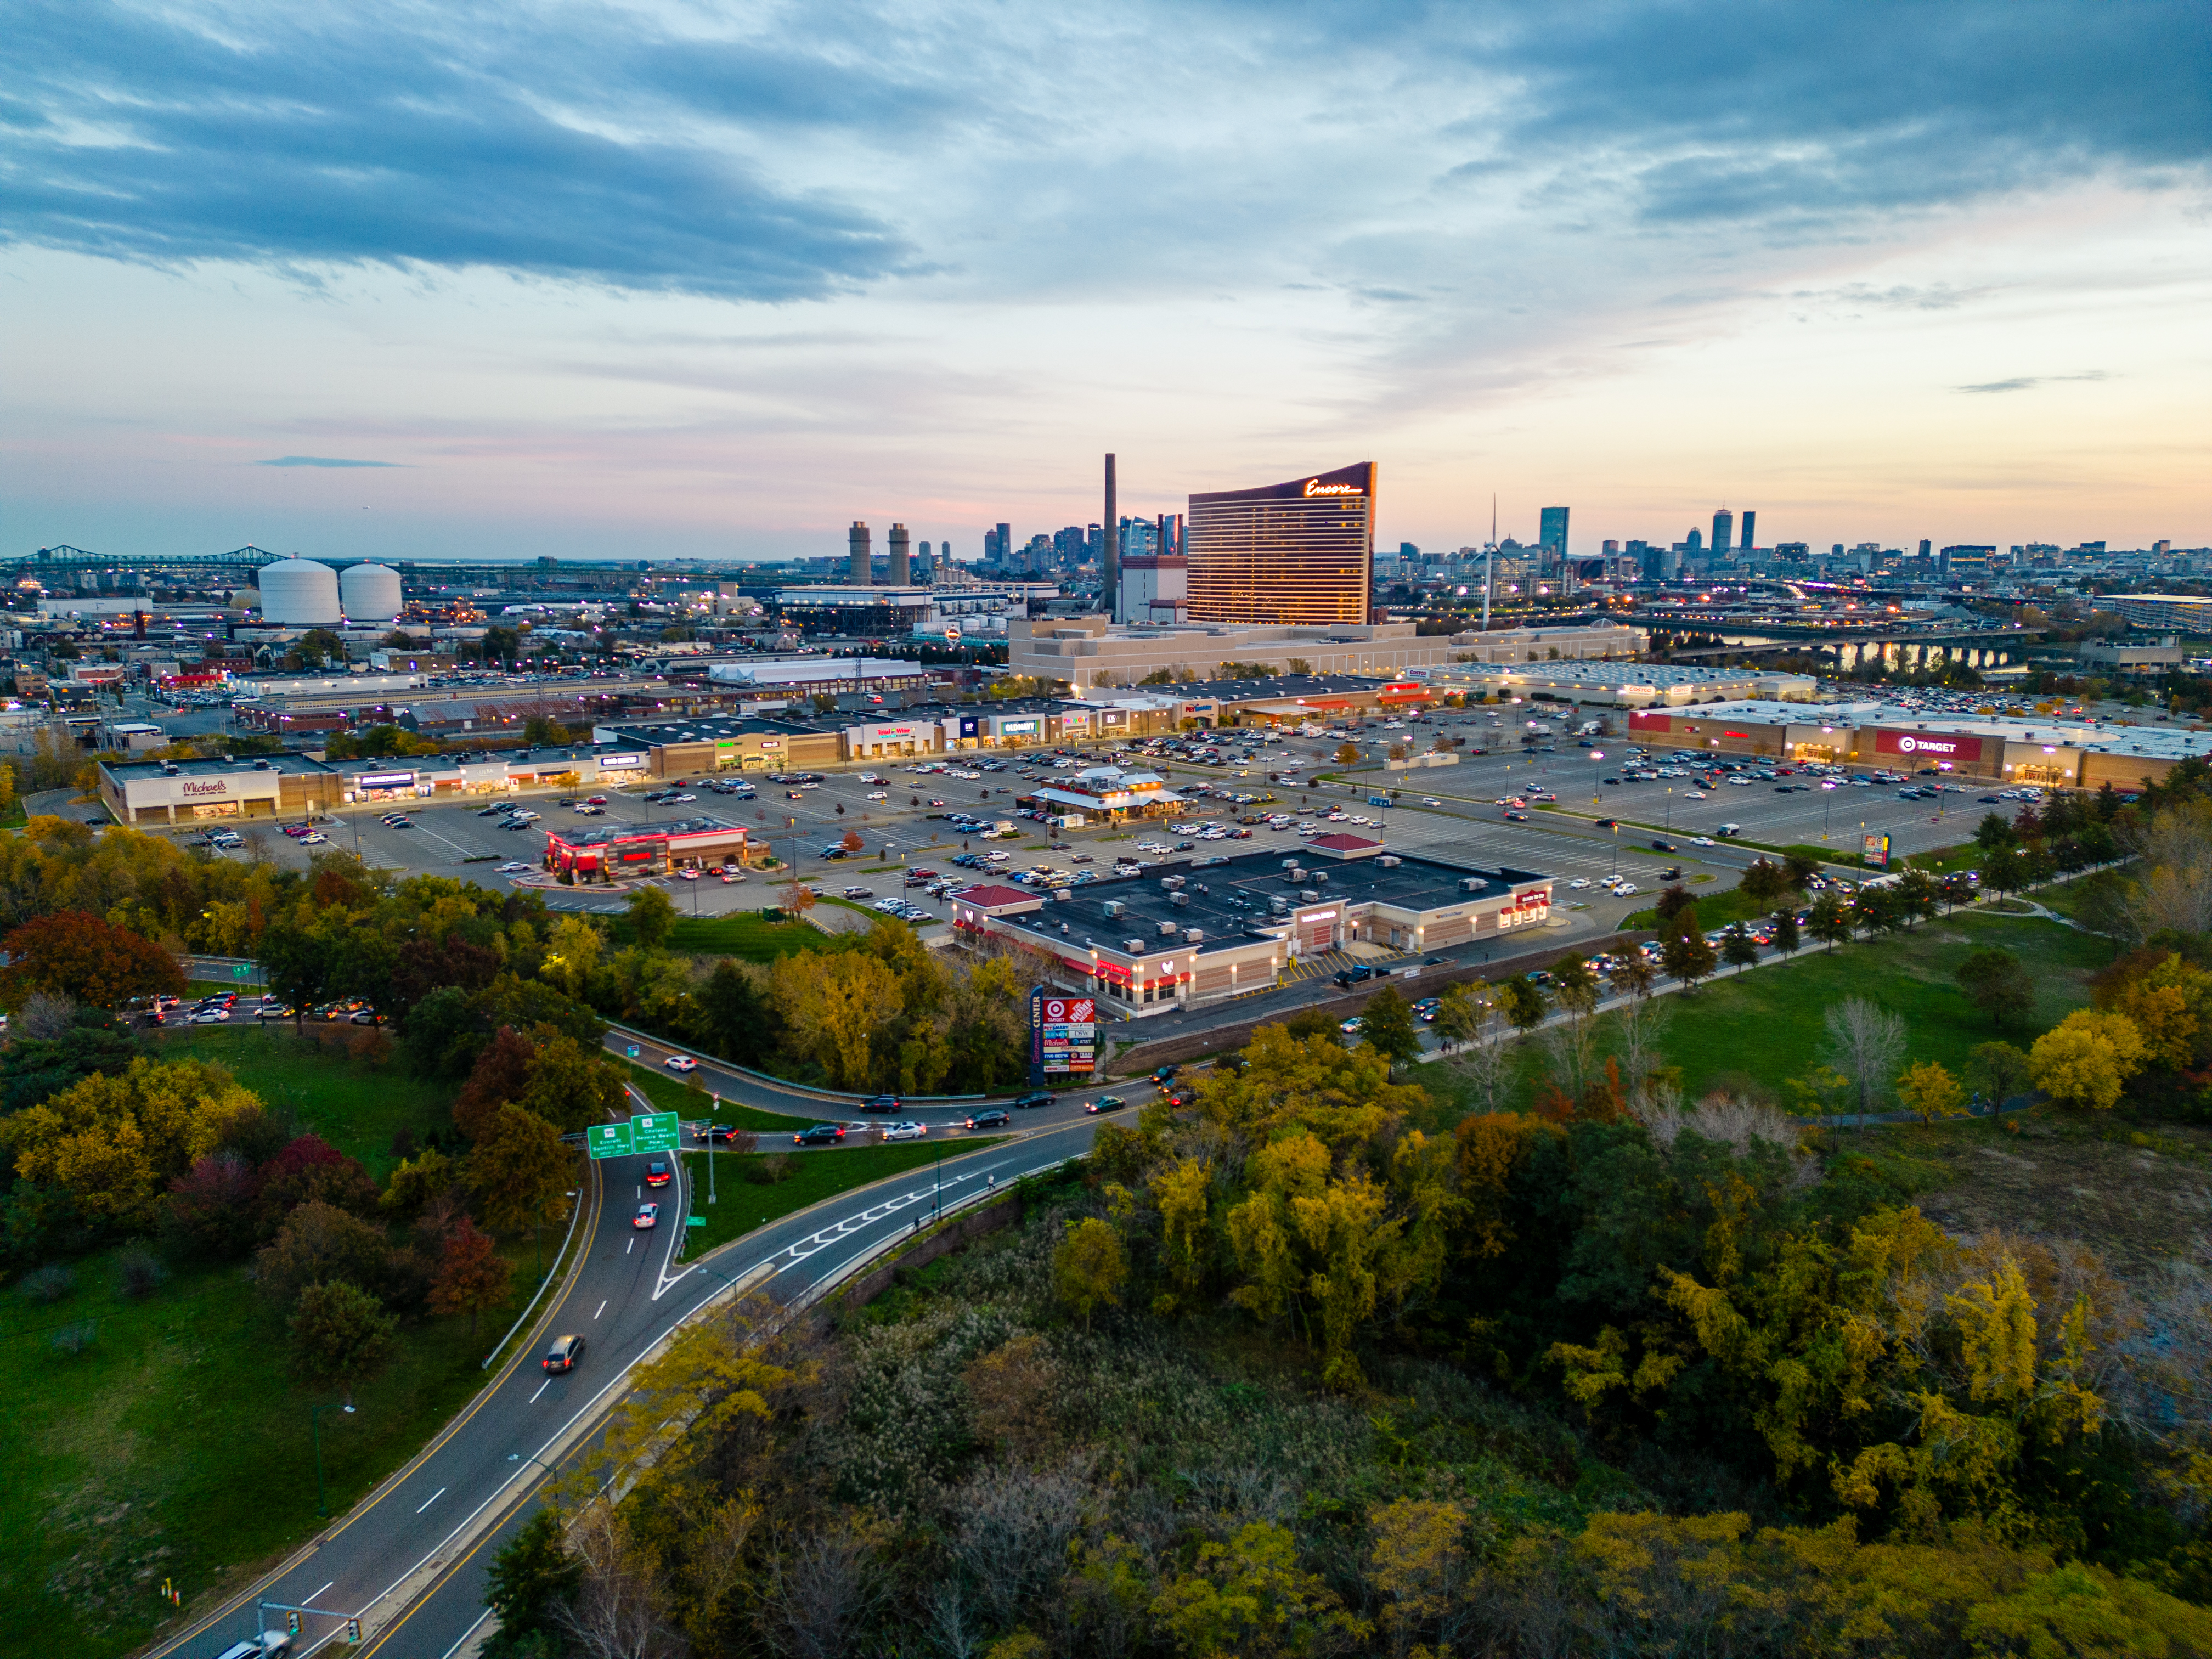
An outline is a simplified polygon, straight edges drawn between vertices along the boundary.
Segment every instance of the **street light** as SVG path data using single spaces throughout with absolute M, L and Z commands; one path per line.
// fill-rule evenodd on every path
M 319 1418 L 322 1413 L 335 1409 L 348 1414 L 354 1414 L 356 1409 L 349 1400 L 341 1402 L 331 1402 L 311 1408 L 311 1433 L 313 1437 L 318 1486 L 318 1517 L 325 1520 L 329 1517 L 324 1470 L 319 1443 Z

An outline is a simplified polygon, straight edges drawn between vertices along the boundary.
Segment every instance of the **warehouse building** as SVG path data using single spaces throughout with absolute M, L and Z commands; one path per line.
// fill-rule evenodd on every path
M 2179 761 L 2212 755 L 2212 732 L 2028 716 L 1948 715 L 1876 702 L 1805 706 L 1771 702 L 1741 702 L 1691 709 L 1638 712 L 1630 717 L 1630 735 L 1648 745 L 1790 760 L 1890 768 L 1901 772 L 1937 771 L 1989 783 L 2096 790 L 2109 782 L 2116 790 L 2130 791 L 2162 779 Z
M 1553 878 L 1511 868 L 1485 869 L 1387 852 L 1382 843 L 1348 834 L 1317 837 L 1291 856 L 1272 848 L 1204 866 L 1181 860 L 1153 866 L 1142 876 L 1050 892 L 988 882 L 952 895 L 953 927 L 963 933 L 1018 950 L 1052 985 L 1097 997 L 1102 1010 L 1132 1020 L 1207 1005 L 1279 984 L 1290 963 L 1358 944 L 1408 952 L 1444 950 L 1541 927 L 1551 918 Z

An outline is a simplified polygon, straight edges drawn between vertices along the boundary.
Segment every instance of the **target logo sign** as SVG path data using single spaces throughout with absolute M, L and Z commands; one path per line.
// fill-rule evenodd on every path
M 1047 999 L 1043 1004 L 1043 1018 L 1048 1024 L 1085 1024 L 1095 1023 L 1095 1001 L 1091 999 Z

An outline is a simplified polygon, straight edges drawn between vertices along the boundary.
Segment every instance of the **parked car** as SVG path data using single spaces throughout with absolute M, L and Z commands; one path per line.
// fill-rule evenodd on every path
M 1003 1109 L 993 1109 L 971 1115 L 965 1121 L 965 1127 L 970 1131 L 982 1127 L 1002 1127 L 1011 1124 L 1010 1114 Z
M 793 1135 L 793 1144 L 798 1146 L 833 1145 L 842 1140 L 847 1132 L 842 1124 L 819 1123 Z
M 550 1346 L 542 1361 L 543 1369 L 548 1373 L 563 1373 L 572 1370 L 580 1360 L 586 1348 L 586 1340 L 581 1334 L 564 1334 L 556 1338 Z

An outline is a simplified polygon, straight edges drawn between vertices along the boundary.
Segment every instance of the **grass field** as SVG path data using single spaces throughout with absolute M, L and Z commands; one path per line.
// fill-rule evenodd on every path
M 739 913 L 716 918 L 682 918 L 677 922 L 670 939 L 671 948 L 687 954 L 728 956 L 764 963 L 803 951 L 834 951 L 852 948 L 860 942 L 860 935 L 828 934 L 805 922 L 767 922 L 757 913 Z
M 374 1072 L 348 1056 L 339 1038 L 331 1047 L 274 1025 L 185 1027 L 154 1036 L 158 1052 L 165 1060 L 188 1057 L 223 1063 L 278 1116 L 289 1114 L 341 1152 L 359 1159 L 380 1182 L 398 1160 L 392 1150 L 396 1132 L 406 1128 L 418 1139 L 428 1130 L 447 1127 L 455 1085 L 413 1078 L 395 1060 Z
M 998 1145 L 1004 1137 L 956 1137 L 886 1146 L 846 1146 L 793 1155 L 790 1177 L 771 1185 L 754 1181 L 752 1175 L 775 1151 L 743 1156 L 716 1152 L 714 1174 L 716 1202 L 708 1203 L 707 1154 L 686 1151 L 695 1183 L 695 1212 L 707 1218 L 706 1226 L 690 1230 L 684 1256 L 693 1261 L 708 1250 L 771 1221 L 829 1198 L 890 1176 L 935 1164 L 939 1159 Z
M 309 1409 L 331 1397 L 295 1385 L 283 1370 L 283 1326 L 235 1267 L 178 1274 L 141 1304 L 115 1297 L 112 1252 L 75 1263 L 78 1289 L 58 1304 L 34 1309 L 16 1299 L 0 1343 L 0 1458 L 10 1477 L 0 1488 L 0 1652 L 118 1655 L 142 1644 L 166 1619 L 179 1621 L 242 1569 L 297 1544 L 319 1524 Z M 323 1413 L 321 1445 L 332 1514 L 340 1512 L 413 1453 L 483 1382 L 479 1363 L 536 1285 L 526 1238 L 509 1307 L 484 1315 L 473 1337 L 464 1317 L 429 1321 L 404 1331 L 398 1361 L 379 1380 L 355 1390 L 356 1414 Z M 54 1347 L 55 1326 L 79 1322 L 94 1327 L 95 1340 L 74 1357 Z M 186 1597 L 181 1614 L 156 1593 L 172 1577 Z
M 1908 1061 L 1933 1060 L 1961 1072 L 1974 1045 L 2000 1037 L 2021 1046 L 2088 1000 L 2086 981 L 2115 953 L 2111 941 L 2038 918 L 1963 913 L 1898 933 L 1826 951 L 1814 945 L 1785 963 L 1762 966 L 1741 975 L 1727 971 L 1692 994 L 1665 997 L 1670 1019 L 1663 1045 L 1668 1060 L 1682 1069 L 1684 1092 L 1692 1098 L 1715 1087 L 1750 1088 L 1785 1102 L 1787 1079 L 1808 1074 L 1821 1054 L 1825 1009 L 1852 995 L 1864 996 L 1899 1015 L 1906 1024 Z M 2023 960 L 2039 987 L 2039 1001 L 2027 1027 L 1998 1032 L 1969 1005 L 1951 975 L 1972 951 L 1987 946 L 2008 950 Z M 1466 1110 L 1463 1085 L 1448 1064 L 1433 1062 L 1415 1067 L 1413 1077 L 1436 1098 L 1429 1127 L 1447 1127 Z M 1526 1044 L 1519 1099 L 1525 1104 L 1543 1074 L 1540 1048 Z

